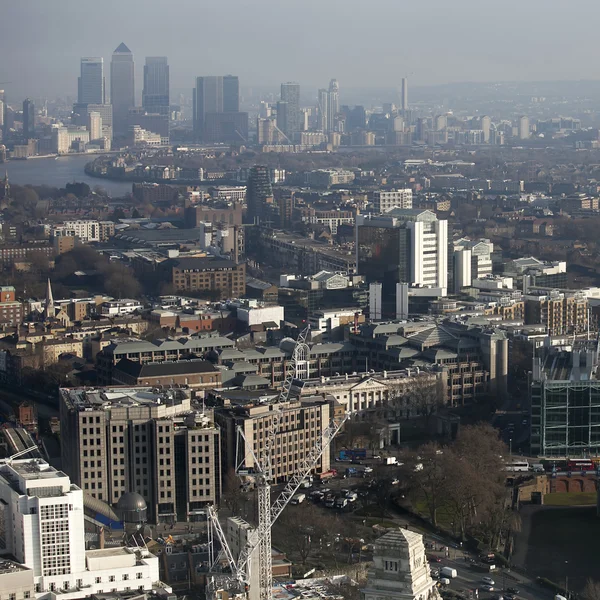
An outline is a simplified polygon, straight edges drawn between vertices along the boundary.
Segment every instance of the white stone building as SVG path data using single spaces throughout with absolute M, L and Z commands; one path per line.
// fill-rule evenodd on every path
M 35 598 L 47 600 L 59 593 L 62 600 L 75 600 L 103 593 L 129 591 L 146 591 L 160 585 L 158 558 L 145 549 L 122 547 L 85 551 L 84 502 L 82 490 L 71 482 L 68 476 L 39 459 L 25 459 L 6 462 L 0 465 L 0 554 L 10 555 L 23 565 L 33 571 Z
M 404 530 L 391 530 L 375 542 L 373 565 L 369 571 L 366 587 L 360 591 L 362 600 L 439 600 L 440 596 L 437 590 L 435 581 L 431 578 L 429 565 L 426 557 L 423 536 L 415 532 Z

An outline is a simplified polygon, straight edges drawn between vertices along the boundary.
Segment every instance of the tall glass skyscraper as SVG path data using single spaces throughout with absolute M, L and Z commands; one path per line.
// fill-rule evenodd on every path
M 144 81 L 142 97 L 142 107 L 149 113 L 168 114 L 169 110 L 170 100 L 169 66 L 167 61 L 167 57 L 146 57 L 144 69 Z
M 281 123 L 282 127 L 281 127 L 286 136 L 291 139 L 294 134 L 300 131 L 300 125 L 301 121 L 300 114 L 300 86 L 298 83 L 288 82 L 281 84 L 281 101 L 287 103 L 287 109 L 285 121 Z
M 85 57 L 81 58 L 80 69 L 80 76 L 78 79 L 78 104 L 105 104 L 105 83 L 103 67 L 103 58 L 99 57 Z
M 112 55 L 111 68 L 111 103 L 113 107 L 113 125 L 115 133 L 120 134 L 126 133 L 127 129 L 127 117 L 130 109 L 135 106 L 134 62 L 133 54 L 125 44 L 121 43 L 116 49 Z

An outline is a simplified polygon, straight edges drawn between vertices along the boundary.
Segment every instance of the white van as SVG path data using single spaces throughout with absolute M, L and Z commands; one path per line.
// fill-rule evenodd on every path
M 301 503 L 305 500 L 306 496 L 303 492 L 298 494 L 294 495 L 290 501 L 291 504 L 293 504 L 297 505 Z

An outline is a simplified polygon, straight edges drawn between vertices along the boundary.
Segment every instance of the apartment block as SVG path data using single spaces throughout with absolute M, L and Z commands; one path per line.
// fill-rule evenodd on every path
M 564 292 L 557 290 L 531 292 L 524 296 L 525 304 L 525 324 L 540 324 L 546 326 L 548 335 L 578 334 L 585 333 L 588 329 L 588 310 L 589 304 L 584 292 L 580 291 L 572 292 Z
M 411 189 L 400 189 L 398 190 L 377 190 L 372 193 L 370 200 L 373 212 L 378 213 L 385 213 L 394 208 L 407 209 L 413 209 L 413 194 Z
M 191 391 L 186 388 L 166 389 L 139 387 L 112 387 L 94 389 L 76 388 L 60 390 L 60 403 L 63 468 L 84 492 L 113 505 L 127 492 L 137 492 L 147 501 L 150 521 L 157 523 L 171 523 L 177 521 L 198 519 L 204 506 L 219 500 L 221 488 L 220 453 L 220 432 L 213 422 L 211 415 L 191 401 Z

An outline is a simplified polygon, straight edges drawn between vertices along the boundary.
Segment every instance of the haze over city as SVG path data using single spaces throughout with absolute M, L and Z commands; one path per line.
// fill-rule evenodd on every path
M 600 18 L 600 5 L 593 0 L 581 0 L 571 5 L 572 14 L 566 15 L 567 4 L 554 0 L 509 0 L 498 3 L 469 0 L 412 2 L 400 0 L 310 0 L 285 2 L 232 0 L 183 0 L 167 3 L 156 0 L 105 0 L 100 4 L 87 0 L 61 0 L 57 3 L 34 0 L 3 0 L 0 39 L 3 59 L 0 65 L 0 81 L 11 81 L 11 94 L 37 97 L 76 93 L 74 77 L 80 56 L 102 56 L 108 61 L 112 50 L 124 40 L 140 64 L 143 56 L 168 55 L 172 68 L 172 89 L 191 89 L 193 78 L 199 74 L 238 73 L 243 86 L 274 85 L 290 79 L 315 89 L 335 75 L 345 88 L 394 87 L 402 76 L 410 74 L 413 86 L 462 81 L 512 81 L 597 79 L 597 23 Z
M 597 44 L 600 1 L 430 0 L 0 0 L 0 600 L 600 600 L 600 85 Z

